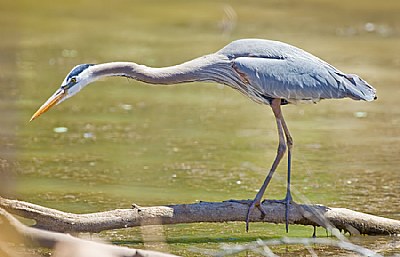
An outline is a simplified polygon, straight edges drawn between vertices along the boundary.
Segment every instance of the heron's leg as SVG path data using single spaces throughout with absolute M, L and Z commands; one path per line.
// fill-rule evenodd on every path
M 249 225 L 250 215 L 255 207 L 259 208 L 263 215 L 265 215 L 265 211 L 262 208 L 260 204 L 262 198 L 269 183 L 285 152 L 287 147 L 285 141 L 284 130 L 282 122 L 282 115 L 280 106 L 281 104 L 281 99 L 274 99 L 271 104 L 272 109 L 276 120 L 278 133 L 279 137 L 279 142 L 277 152 L 277 154 L 269 172 L 257 194 L 255 198 L 251 204 L 248 210 L 246 218 L 246 231 L 248 231 Z
M 283 117 L 283 115 L 281 115 L 281 121 L 286 138 L 287 145 L 288 151 L 288 164 L 287 185 L 287 192 L 284 201 L 286 207 L 285 211 L 286 231 L 287 232 L 288 232 L 289 222 L 289 205 L 292 200 L 291 192 L 290 188 L 291 174 L 291 163 L 293 140 L 290 134 L 287 126 L 285 121 Z

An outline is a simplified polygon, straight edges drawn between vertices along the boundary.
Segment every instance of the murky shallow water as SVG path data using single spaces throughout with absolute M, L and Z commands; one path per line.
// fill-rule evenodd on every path
M 97 63 L 118 60 L 125 60 L 156 66 L 172 65 L 217 50 L 236 38 L 253 37 L 275 39 L 288 42 L 308 50 L 347 72 L 359 74 L 377 88 L 379 100 L 372 103 L 355 102 L 350 100 L 325 101 L 315 105 L 286 106 L 283 111 L 295 141 L 292 181 L 296 200 L 307 199 L 314 203 L 348 208 L 400 220 L 399 192 L 400 112 L 396 102 L 399 94 L 400 43 L 399 2 L 386 0 L 384 5 L 375 1 L 331 2 L 307 1 L 301 4 L 288 1 L 217 2 L 213 1 L 192 2 L 180 1 L 156 2 L 116 1 L 110 6 L 102 6 L 88 0 L 60 4 L 49 1 L 33 4 L 29 1 L 2 3 L 0 19 L 2 35 L 8 35 L 0 41 L 2 90 L 0 108 L 3 119 L 1 139 L 2 159 L 11 160 L 2 166 L 4 170 L 12 170 L 15 175 L 14 193 L 21 199 L 72 212 L 89 212 L 119 207 L 126 208 L 133 202 L 142 205 L 181 203 L 253 198 L 275 154 L 277 138 L 274 120 L 270 108 L 256 104 L 229 88 L 211 84 L 182 85 L 174 87 L 152 87 L 133 81 L 117 78 L 98 82 L 32 123 L 26 123 L 34 111 L 59 85 L 72 66 L 81 63 Z M 182 254 L 193 254 L 188 249 L 192 247 L 217 247 L 221 242 L 234 244 L 285 235 L 283 226 L 253 223 L 251 233 L 245 234 L 242 223 L 167 226 L 159 229 L 163 243 L 156 243 L 154 247 Z M 100 236 L 130 246 L 152 248 L 143 228 L 106 232 Z M 398 254 L 398 240 L 387 237 L 360 237 L 353 240 L 377 250 L 388 246 L 385 252 Z M 265 195 L 269 198 L 283 198 L 285 190 L 285 166 L 283 162 Z M 292 226 L 289 236 L 310 236 L 313 229 Z M 295 256 L 308 254 L 289 247 L 280 254 Z M 320 255 L 338 255 L 337 251 L 327 248 Z M 57 133 L 54 128 L 67 127 L 67 132 Z

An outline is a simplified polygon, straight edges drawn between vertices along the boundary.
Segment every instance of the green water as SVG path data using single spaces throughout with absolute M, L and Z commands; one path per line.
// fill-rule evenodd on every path
M 0 134 L 2 171 L 10 171 L 13 178 L 1 181 L 17 198 L 66 211 L 82 213 L 117 208 L 129 208 L 133 202 L 143 206 L 150 205 L 253 198 L 263 180 L 276 152 L 277 136 L 273 115 L 269 107 L 256 104 L 230 88 L 214 84 L 198 83 L 169 87 L 151 87 L 142 83 L 121 78 L 111 78 L 91 85 L 73 98 L 56 107 L 32 123 L 27 123 L 32 114 L 56 89 L 73 66 L 82 63 L 97 63 L 120 60 L 131 61 L 157 67 L 175 64 L 218 50 L 232 40 L 250 37 L 280 40 L 293 44 L 313 53 L 349 73 L 357 73 L 377 88 L 379 100 L 371 103 L 342 100 L 323 101 L 316 105 L 293 105 L 284 107 L 284 114 L 295 141 L 292 180 L 295 200 L 348 208 L 400 220 L 400 157 L 400 111 L 398 107 L 400 58 L 400 1 L 301 1 L 114 1 L 102 4 L 95 0 L 59 2 L 50 1 L 9 1 L 0 3 L 0 68 L 2 130 Z M 155 226 L 155 231 L 138 228 L 105 232 L 98 235 L 117 244 L 196 256 L 192 248 L 218 248 L 221 243 L 236 244 L 286 235 L 282 225 L 252 224 L 250 232 L 245 234 L 243 223 Z M 281 199 L 285 193 L 286 166 L 283 161 L 266 192 L 266 198 Z M 389 244 L 395 239 L 388 237 L 352 238 L 359 244 L 375 249 L 384 249 L 384 253 L 399 253 Z M 313 229 L 291 225 L 289 236 L 309 237 Z M 276 249 L 279 254 L 291 256 L 306 255 L 299 247 Z M 319 253 L 333 256 L 341 253 L 329 248 L 320 248 Z M 67 127 L 67 133 L 53 132 L 57 127 Z

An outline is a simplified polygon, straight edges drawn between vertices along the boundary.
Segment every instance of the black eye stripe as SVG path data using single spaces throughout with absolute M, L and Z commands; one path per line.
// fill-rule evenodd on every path
M 76 78 L 74 77 L 72 77 L 67 84 L 64 85 L 60 88 L 63 89 L 68 89 L 72 87 L 72 86 L 76 84 Z

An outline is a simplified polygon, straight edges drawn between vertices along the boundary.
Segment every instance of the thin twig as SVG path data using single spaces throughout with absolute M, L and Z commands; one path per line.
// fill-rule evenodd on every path
M 352 243 L 339 240 L 319 238 L 287 238 L 285 237 L 280 239 L 273 239 L 253 242 L 248 244 L 226 250 L 227 249 L 222 249 L 221 251 L 215 252 L 208 251 L 207 253 L 213 256 L 220 257 L 234 255 L 244 251 L 256 251 L 260 248 L 267 246 L 288 245 L 303 245 L 309 247 L 313 244 L 330 246 L 354 252 L 363 256 L 374 257 L 383 257 L 383 256 L 375 252 L 363 247 L 356 245 Z M 265 256 L 277 256 L 275 255 L 269 255 L 269 251 Z M 313 250 L 313 256 L 317 254 Z

